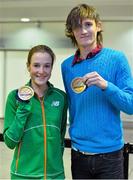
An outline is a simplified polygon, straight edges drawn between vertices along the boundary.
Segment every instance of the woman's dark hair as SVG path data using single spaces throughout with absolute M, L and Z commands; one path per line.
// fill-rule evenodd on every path
M 32 55 L 35 53 L 40 52 L 45 53 L 45 52 L 49 54 L 51 56 L 52 60 L 52 67 L 55 60 L 55 55 L 51 48 L 47 47 L 49 46 L 43 45 L 38 45 L 33 47 L 32 47 L 29 52 L 28 55 L 27 62 L 27 66 L 29 66 L 31 62 Z

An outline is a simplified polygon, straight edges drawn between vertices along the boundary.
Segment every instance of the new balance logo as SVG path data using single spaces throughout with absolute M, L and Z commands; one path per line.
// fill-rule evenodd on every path
M 51 105 L 51 106 L 55 106 L 55 107 L 59 106 L 60 102 L 58 101 L 53 101 Z

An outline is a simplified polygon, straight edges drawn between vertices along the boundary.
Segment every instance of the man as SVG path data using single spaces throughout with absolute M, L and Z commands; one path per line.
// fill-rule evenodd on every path
M 102 26 L 99 15 L 94 7 L 89 6 L 86 4 L 82 4 L 73 8 L 68 15 L 66 22 L 66 36 L 70 38 L 72 42 L 77 48 L 76 54 L 67 58 L 62 64 L 62 74 L 65 88 L 68 96 L 70 116 L 70 127 L 69 131 L 72 143 L 72 175 L 73 179 L 124 179 L 123 170 L 123 148 L 124 144 L 122 128 L 122 123 L 120 117 L 120 110 L 128 114 L 133 114 L 133 81 L 127 59 L 123 53 L 115 50 L 103 47 L 102 40 Z

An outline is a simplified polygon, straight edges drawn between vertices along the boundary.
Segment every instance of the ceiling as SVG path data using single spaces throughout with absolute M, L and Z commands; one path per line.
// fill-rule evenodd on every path
M 116 20 L 133 21 L 133 0 L 0 0 L 0 22 L 11 22 L 9 21 L 19 22 L 20 18 L 25 17 L 30 18 L 32 22 L 33 21 L 65 21 L 67 15 L 72 8 L 78 4 L 83 3 L 87 3 L 87 4 L 95 6 L 99 12 L 103 20 Z

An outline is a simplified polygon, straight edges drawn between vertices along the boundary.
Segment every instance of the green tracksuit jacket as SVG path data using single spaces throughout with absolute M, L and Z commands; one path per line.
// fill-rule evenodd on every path
M 41 100 L 35 95 L 31 98 L 29 102 L 22 102 L 17 100 L 16 95 L 18 90 L 14 90 L 9 93 L 7 100 L 5 112 L 4 127 L 4 140 L 7 146 L 12 149 L 16 148 L 15 149 L 14 155 L 11 167 L 11 174 L 20 177 L 24 178 L 53 179 L 64 179 L 64 175 L 63 158 L 62 160 L 64 145 L 64 138 L 66 129 L 67 111 L 67 105 L 66 94 L 62 91 L 53 87 L 49 82 L 49 87 L 44 99 Z

